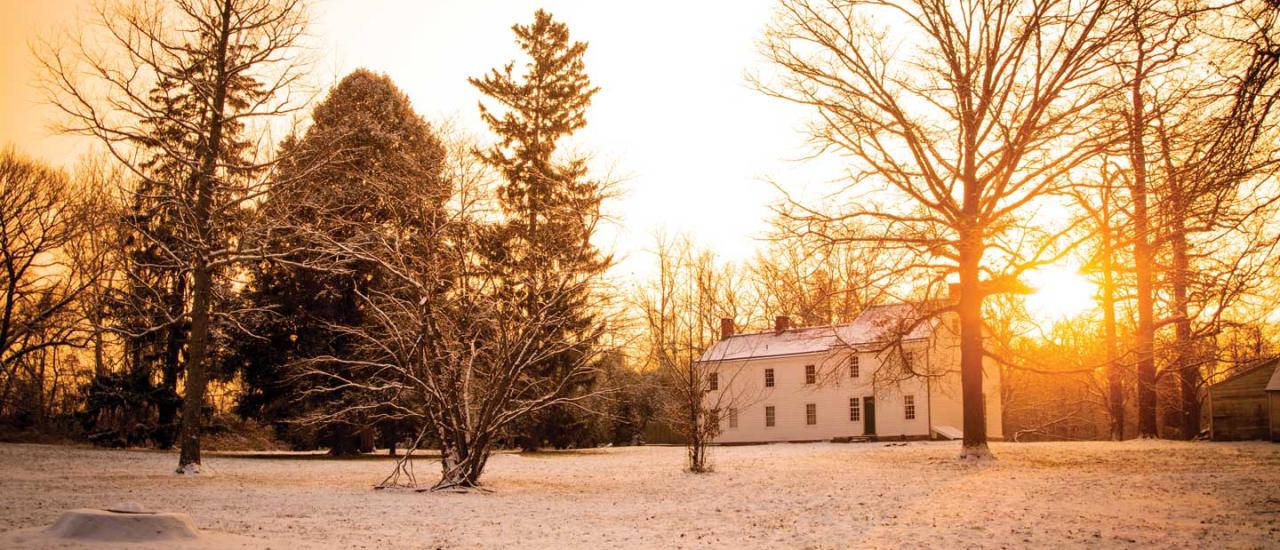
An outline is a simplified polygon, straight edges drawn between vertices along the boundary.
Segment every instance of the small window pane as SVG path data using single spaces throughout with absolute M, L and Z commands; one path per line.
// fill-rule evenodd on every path
M 913 395 L 905 395 L 903 399 L 904 405 L 904 415 L 906 420 L 912 420 L 916 418 L 915 404 Z
M 805 383 L 811 385 L 816 383 L 816 369 L 815 365 L 806 365 L 805 370 Z
M 806 404 L 806 425 L 816 425 L 817 418 L 816 415 L 816 404 Z
M 774 369 L 768 367 L 765 371 L 765 387 L 774 387 Z
M 713 372 L 708 374 L 708 384 L 709 390 L 713 391 L 718 390 L 718 372 Z
M 849 407 L 850 421 L 856 422 L 860 421 L 860 399 L 856 398 L 850 398 L 849 403 Z
M 860 377 L 860 364 L 859 357 L 855 355 L 850 358 L 849 366 L 850 378 L 856 378 Z
M 765 423 L 766 427 L 771 427 L 775 426 L 775 406 L 765 406 Z

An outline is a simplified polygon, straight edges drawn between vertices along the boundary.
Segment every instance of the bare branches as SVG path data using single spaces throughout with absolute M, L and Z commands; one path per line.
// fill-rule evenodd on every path
M 959 280 L 956 310 L 960 317 L 962 377 L 964 387 L 966 456 L 985 456 L 985 423 L 981 406 L 982 302 L 990 294 L 1017 291 L 1020 274 L 1067 252 L 1058 240 L 1067 230 L 1044 230 L 1026 219 L 1029 209 L 1066 189 L 1068 176 L 1123 136 L 1091 123 L 1115 88 L 1099 77 L 1107 67 L 1107 50 L 1127 29 L 1109 17 L 1107 0 L 1040 0 L 1029 2 L 853 1 L 792 0 L 783 2 L 761 45 L 764 55 L 783 71 L 775 80 L 752 80 L 764 94 L 810 107 L 817 117 L 811 136 L 817 149 L 846 155 L 854 161 L 852 183 L 869 188 L 869 193 L 833 206 L 834 214 L 791 202 L 796 223 L 817 225 L 832 243 L 903 250 L 920 259 L 903 263 L 901 273 L 913 273 L 938 289 L 953 275 Z M 842 238 L 840 225 L 861 222 L 856 238 Z
M 28 367 L 36 357 L 56 348 L 79 346 L 85 344 L 85 331 L 77 310 L 103 274 L 100 248 L 82 246 L 86 237 L 101 230 L 100 218 L 66 174 L 27 159 L 9 148 L 0 152 L 0 384 L 0 416 L 9 413 L 10 397 L 18 381 L 20 369 L 36 372 Z M 45 380 L 32 378 L 35 391 L 44 393 Z M 41 416 L 46 411 L 32 411 Z
M 395 174 L 369 174 L 367 191 L 397 216 L 383 220 L 361 217 L 321 215 L 317 223 L 300 223 L 290 226 L 309 250 L 318 252 L 313 268 L 342 272 L 354 264 L 373 265 L 381 286 L 358 296 L 367 321 L 359 326 L 334 326 L 330 328 L 355 344 L 358 358 L 314 357 L 300 363 L 304 375 L 319 383 L 311 392 L 324 393 L 357 390 L 359 397 L 324 415 L 331 417 L 360 412 L 380 418 L 415 418 L 423 420 L 443 452 L 443 476 L 432 490 L 476 488 L 491 448 L 514 421 L 556 405 L 573 406 L 593 395 L 566 391 L 574 383 L 594 374 L 604 349 L 583 342 L 596 342 L 606 327 L 598 321 L 581 328 L 572 313 L 558 306 L 561 300 L 584 295 L 595 301 L 587 306 L 599 310 L 606 308 L 605 297 L 594 291 L 595 277 L 567 272 L 542 279 L 544 298 L 533 309 L 507 292 L 505 266 L 486 257 L 484 248 L 493 229 L 489 210 L 496 188 L 471 154 L 450 156 L 445 187 L 382 185 Z M 278 204 L 285 219 L 306 220 L 329 207 L 300 197 Z M 576 357 L 566 370 L 548 378 L 535 369 L 552 357 Z M 305 219 L 290 215 L 306 212 Z
M 134 334 L 157 332 L 189 320 L 180 472 L 198 471 L 200 420 L 215 322 L 227 301 L 225 290 L 234 286 L 234 265 L 255 256 L 238 247 L 274 161 L 258 150 L 264 143 L 247 137 L 252 131 L 265 132 L 268 121 L 302 107 L 295 97 L 306 57 L 297 54 L 308 21 L 302 0 L 181 0 L 171 3 L 142 0 L 99 5 L 92 21 L 97 34 L 78 33 L 65 44 L 45 43 L 36 56 L 45 69 L 43 82 L 49 101 L 65 115 L 62 131 L 95 137 L 137 182 L 129 193 L 132 212 L 123 222 L 132 227 L 141 268 L 164 275 L 131 277 L 141 290 L 135 296 L 156 298 L 159 306 L 142 308 L 154 314 Z

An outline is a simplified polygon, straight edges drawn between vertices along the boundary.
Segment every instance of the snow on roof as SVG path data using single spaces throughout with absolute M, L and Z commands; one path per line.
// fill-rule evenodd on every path
M 842 346 L 855 346 L 883 342 L 890 340 L 916 318 L 917 306 L 913 304 L 893 304 L 865 309 L 852 323 L 842 325 L 789 329 L 780 334 L 773 331 L 736 335 L 716 343 L 701 356 L 700 361 L 721 361 L 820 353 Z M 933 320 L 914 326 L 903 340 L 915 340 L 926 338 L 937 321 Z
M 1265 388 L 1266 392 L 1276 391 L 1280 392 L 1280 366 L 1277 366 L 1273 372 L 1271 377 L 1268 383 Z

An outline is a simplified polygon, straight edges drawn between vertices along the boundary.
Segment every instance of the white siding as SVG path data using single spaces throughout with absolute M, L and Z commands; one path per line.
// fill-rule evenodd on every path
M 963 429 L 957 351 L 953 338 L 939 338 L 928 342 L 920 341 L 907 344 L 919 370 L 927 369 L 940 376 L 928 378 L 914 378 L 898 382 L 874 381 L 882 359 L 874 352 L 858 353 L 860 376 L 851 379 L 845 351 L 731 361 L 718 364 L 719 390 L 707 393 L 707 405 L 725 410 L 737 408 L 738 425 L 733 429 L 724 421 L 718 443 L 732 443 L 829 440 L 835 438 L 864 435 L 868 416 L 863 398 L 874 395 L 876 435 L 882 439 L 930 437 L 932 425 Z M 987 365 L 988 437 L 1002 438 L 999 368 Z M 903 395 L 914 395 L 915 419 L 905 419 Z M 860 399 L 860 421 L 850 421 L 849 398 Z M 816 404 L 817 425 L 806 425 L 806 404 Z M 776 426 L 765 427 L 765 406 L 775 407 Z M 818 384 L 806 384 L 806 365 L 816 365 Z M 775 387 L 765 387 L 765 371 L 768 367 L 774 369 Z

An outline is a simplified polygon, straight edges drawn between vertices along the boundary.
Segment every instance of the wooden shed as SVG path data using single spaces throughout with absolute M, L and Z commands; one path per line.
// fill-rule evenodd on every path
M 1210 386 L 1208 394 L 1211 417 L 1210 424 L 1210 435 L 1212 439 L 1221 441 L 1267 439 L 1280 442 L 1280 357 L 1262 361 Z
M 1274 369 L 1270 380 L 1265 389 L 1267 396 L 1269 408 L 1270 424 L 1270 439 L 1274 442 L 1280 442 L 1280 366 Z

